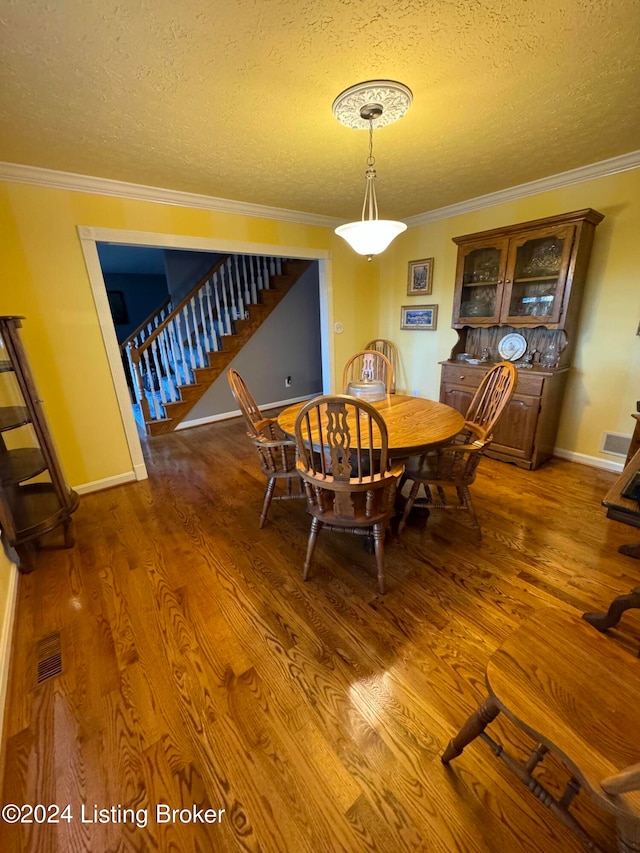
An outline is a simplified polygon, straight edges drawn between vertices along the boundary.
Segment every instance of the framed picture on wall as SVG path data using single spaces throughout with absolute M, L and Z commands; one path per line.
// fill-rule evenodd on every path
M 401 329 L 410 330 L 435 330 L 437 326 L 437 305 L 422 305 L 418 306 L 401 306 Z
M 408 268 L 408 280 L 407 295 L 428 295 L 432 293 L 433 258 L 409 261 Z
M 123 291 L 118 291 L 108 290 L 107 294 L 114 325 L 121 325 L 126 324 L 129 322 L 127 309 Z

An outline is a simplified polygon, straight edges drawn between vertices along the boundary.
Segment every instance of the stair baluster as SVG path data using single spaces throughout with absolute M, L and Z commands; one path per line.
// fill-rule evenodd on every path
M 249 282 L 247 273 L 246 256 L 242 254 L 242 274 L 244 286 L 244 297 L 245 305 L 248 305 L 251 301 L 251 296 L 249 288 Z
M 171 322 L 171 326 L 173 331 L 174 337 L 177 342 L 181 354 L 180 362 L 182 366 L 182 370 L 183 374 L 178 384 L 189 384 L 189 368 L 184 347 L 184 336 L 182 332 L 180 320 L 180 314 L 176 314 Z
M 165 391 L 163 379 L 163 371 L 161 365 L 161 360 L 159 351 L 158 340 L 156 337 L 151 343 L 150 348 L 153 361 L 156 372 L 158 389 L 154 389 L 154 395 L 157 390 L 160 398 L 160 403 L 163 408 L 167 404 L 167 397 Z
M 134 362 L 132 354 L 133 342 L 130 342 L 125 350 L 129 367 L 130 376 L 132 380 L 133 390 L 136 402 L 140 405 L 143 394 L 142 377 L 141 377 L 138 364 Z
M 172 377 L 173 369 L 172 371 L 171 361 L 169 357 L 166 336 L 166 326 L 160 332 L 156 340 L 159 345 L 159 355 L 162 369 L 166 377 L 169 394 L 169 398 L 172 402 L 178 399 L 178 393 L 174 386 L 174 382 Z
M 223 302 L 224 318 L 225 334 L 229 335 L 233 333 L 231 325 L 228 303 L 226 282 L 225 280 L 224 265 L 220 267 L 220 277 L 222 297 Z
M 258 304 L 257 287 L 255 274 L 254 267 L 254 260 L 255 260 L 253 256 L 249 256 L 249 263 L 251 283 L 251 303 Z
M 214 296 L 216 308 L 218 333 L 220 337 L 225 334 L 219 291 L 219 278 L 217 272 L 214 277 Z
M 198 367 L 204 367 L 207 365 L 202 348 L 201 339 L 198 329 L 198 324 L 196 310 L 196 299 L 194 295 L 190 302 L 192 325 L 193 323 L 193 333 L 191 349 L 195 344 Z
M 212 344 L 212 350 L 215 352 L 219 351 L 218 341 L 218 337 L 216 329 L 216 324 L 213 313 L 211 299 L 211 282 L 209 282 L 206 288 L 206 293 L 207 309 L 209 322 L 209 326 Z
M 175 338 L 174 324 L 173 320 L 168 323 L 166 329 L 168 340 L 168 345 L 170 350 L 174 372 L 174 381 L 177 393 L 179 398 L 179 385 L 181 384 L 180 369 L 180 358 L 178 349 Z
M 175 402 L 181 398 L 177 387 L 176 366 L 171 356 L 170 342 L 168 328 L 165 326 L 160 332 L 158 338 L 162 360 L 163 367 L 165 372 L 170 401 Z
M 142 359 L 143 373 L 149 388 L 145 388 L 145 397 L 149 402 L 152 419 L 158 419 L 162 417 L 162 413 L 155 395 L 154 383 L 154 373 L 151 367 L 151 363 L 149 349 L 142 350 Z
M 151 410 L 145 392 L 144 381 L 140 364 L 140 354 L 138 350 L 130 348 L 130 363 L 132 366 L 132 372 L 137 400 L 140 406 L 143 417 L 146 421 L 151 420 Z
M 239 271 L 238 256 L 234 255 L 235 277 L 237 296 L 237 305 L 240 319 L 245 319 L 245 308 L 242 291 L 242 286 L 240 273 Z
M 196 369 L 197 366 L 193 348 L 191 345 L 191 333 L 189 325 L 189 306 L 185 305 L 179 315 L 180 319 L 180 325 L 184 324 L 185 331 L 184 336 L 184 340 L 189 361 L 192 371 Z M 191 384 L 191 378 L 185 380 L 186 384 Z

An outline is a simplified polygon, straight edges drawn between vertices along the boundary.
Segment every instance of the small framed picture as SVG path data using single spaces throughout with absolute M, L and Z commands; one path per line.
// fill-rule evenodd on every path
M 108 290 L 107 293 L 108 298 L 114 325 L 119 325 L 128 324 L 128 313 L 123 291 Z
M 428 295 L 432 293 L 433 258 L 409 261 L 408 268 L 408 280 L 407 295 Z
M 401 306 L 401 329 L 430 330 L 436 330 L 438 305 L 422 305 L 418 306 Z

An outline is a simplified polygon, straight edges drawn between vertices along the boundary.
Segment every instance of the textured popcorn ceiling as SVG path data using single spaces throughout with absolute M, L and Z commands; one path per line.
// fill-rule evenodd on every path
M 335 95 L 352 84 L 374 78 L 395 78 L 412 88 L 415 102 L 403 120 L 374 134 L 381 218 L 400 218 L 640 149 L 640 0 L 390 0 L 384 3 L 353 0 L 13 0 L 0 0 L 0 160 L 347 218 L 360 217 L 368 134 L 341 126 L 331 113 Z

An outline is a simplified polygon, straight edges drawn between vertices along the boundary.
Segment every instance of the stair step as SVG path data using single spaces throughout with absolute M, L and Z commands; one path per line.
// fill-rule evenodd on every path
M 179 401 L 165 404 L 164 408 L 167 415 L 167 419 L 173 419 L 177 421 L 193 407 L 193 401 Z M 158 424 L 161 421 L 157 421 Z
M 197 401 L 201 397 L 208 386 L 204 386 L 200 382 L 188 385 L 179 385 L 178 389 L 180 393 L 181 401 L 186 402 Z
M 211 385 L 224 371 L 236 355 L 280 302 L 306 269 L 311 265 L 312 261 L 290 261 L 282 263 L 283 274 L 270 276 L 271 287 L 258 293 L 259 302 L 246 304 L 250 319 L 240 319 L 233 321 L 235 334 L 221 336 L 222 350 L 207 354 L 209 367 L 192 368 L 188 371 L 194 375 L 195 383 L 178 386 L 182 400 L 164 405 L 167 417 L 147 422 L 147 432 L 153 436 L 173 431 L 185 416 Z M 202 341 L 202 330 L 196 336 Z
M 175 427 L 177 424 L 174 419 L 170 418 L 153 421 L 146 421 L 147 433 L 150 435 L 155 436 L 168 433 L 174 431 Z
M 196 379 L 196 383 L 203 389 L 201 395 L 215 381 L 222 372 L 229 361 L 229 353 L 227 353 L 227 360 L 223 363 L 221 363 L 207 367 L 197 368 L 193 371 Z

